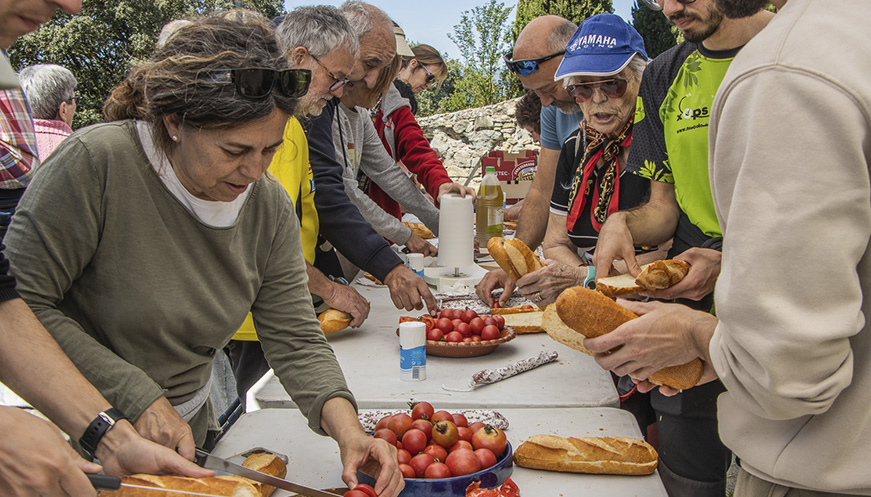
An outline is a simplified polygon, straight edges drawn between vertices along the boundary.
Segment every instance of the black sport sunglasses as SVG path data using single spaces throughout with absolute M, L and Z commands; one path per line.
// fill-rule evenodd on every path
M 653 11 L 662 11 L 662 6 L 658 4 L 658 0 L 640 0 L 641 3 L 649 9 Z M 676 0 L 680 3 L 685 4 L 690 4 L 695 2 L 697 0 Z
M 539 58 L 512 60 L 513 53 L 511 51 L 504 54 L 503 59 L 510 71 L 524 76 L 532 73 L 538 70 L 540 64 L 546 61 L 565 54 L 565 50 Z
M 283 96 L 291 98 L 297 98 L 306 94 L 311 80 L 311 71 L 307 69 L 288 69 L 279 71 L 261 68 L 247 68 L 208 72 L 207 81 L 233 83 L 240 95 L 252 99 L 257 99 L 267 97 L 276 85 Z

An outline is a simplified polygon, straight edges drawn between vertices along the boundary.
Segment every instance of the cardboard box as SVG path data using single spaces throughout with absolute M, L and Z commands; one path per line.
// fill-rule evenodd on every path
M 486 171 L 486 167 L 491 166 L 495 168 L 498 179 L 503 182 L 528 179 L 531 180 L 534 174 L 537 163 L 538 150 L 525 150 L 518 153 L 508 153 L 503 151 L 495 150 L 487 153 L 481 160 L 481 172 L 482 178 Z

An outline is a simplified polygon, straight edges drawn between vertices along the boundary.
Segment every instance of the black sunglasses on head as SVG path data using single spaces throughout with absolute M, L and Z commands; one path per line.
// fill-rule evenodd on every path
M 206 81 L 233 83 L 240 95 L 253 99 L 263 98 L 269 95 L 276 85 L 283 96 L 291 98 L 297 98 L 306 94 L 311 80 L 311 71 L 307 69 L 288 69 L 279 71 L 261 68 L 247 68 L 208 72 L 209 76 Z
M 658 4 L 660 0 L 640 0 L 641 3 L 649 9 L 653 11 L 662 11 L 662 6 Z M 676 0 L 682 4 L 690 4 L 695 2 L 697 0 Z
M 539 58 L 512 60 L 513 53 L 511 51 L 504 54 L 503 59 L 509 70 L 520 75 L 528 75 L 538 70 L 541 63 L 554 58 L 565 54 L 565 50 Z

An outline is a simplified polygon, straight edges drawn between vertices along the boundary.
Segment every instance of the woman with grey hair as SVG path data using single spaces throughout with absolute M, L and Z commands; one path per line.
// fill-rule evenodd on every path
M 642 38 L 632 26 L 614 14 L 600 14 L 586 19 L 566 47 L 566 53 L 555 75 L 556 81 L 563 80 L 569 93 L 579 105 L 584 116 L 579 129 L 565 141 L 558 161 L 543 249 L 548 262 L 545 268 L 525 276 L 516 282 L 519 292 L 539 305 L 549 305 L 566 288 L 584 283 L 590 267 L 586 251 L 595 246 L 600 227 L 610 213 L 637 206 L 649 192 L 649 181 L 626 170 L 638 90 L 647 59 Z
M 45 160 L 58 145 L 72 133 L 71 127 L 78 100 L 75 90 L 78 82 L 71 71 L 61 66 L 52 64 L 39 64 L 26 67 L 20 71 L 19 78 L 21 86 L 30 104 L 33 114 L 38 154 L 41 161 Z

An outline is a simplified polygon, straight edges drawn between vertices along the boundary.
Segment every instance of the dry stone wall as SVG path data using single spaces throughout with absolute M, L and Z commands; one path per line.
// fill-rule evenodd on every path
M 442 154 L 444 164 L 450 177 L 455 181 L 463 183 L 482 156 L 491 150 L 503 150 L 507 152 L 517 152 L 521 150 L 537 148 L 528 132 L 517 125 L 515 118 L 515 109 L 518 99 L 512 99 L 488 106 L 419 118 L 418 121 L 431 145 Z M 480 181 L 480 170 L 469 186 L 477 187 Z

